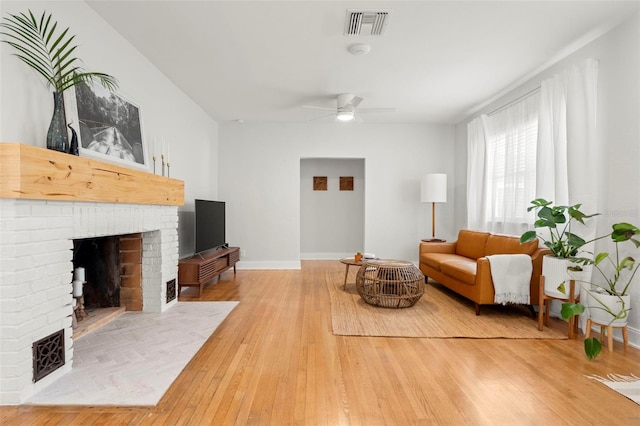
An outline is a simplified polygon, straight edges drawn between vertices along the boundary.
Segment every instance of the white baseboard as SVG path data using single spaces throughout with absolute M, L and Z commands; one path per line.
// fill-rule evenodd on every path
M 635 328 L 631 327 L 628 327 L 628 331 L 629 345 L 637 349 L 640 349 L 640 329 Z M 620 341 L 622 341 L 621 335 L 620 337 Z M 615 334 L 614 332 L 614 336 L 615 338 Z
M 323 253 L 325 252 L 317 252 L 315 253 L 301 253 L 300 256 L 301 260 L 337 260 L 348 257 L 353 257 L 355 254 L 355 252 L 341 253 L 329 252 Z

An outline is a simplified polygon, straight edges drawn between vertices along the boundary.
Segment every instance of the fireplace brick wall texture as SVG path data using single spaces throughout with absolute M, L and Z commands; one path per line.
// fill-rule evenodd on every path
M 21 404 L 32 395 L 71 369 L 73 358 L 72 303 L 73 239 L 139 233 L 140 239 L 125 243 L 143 246 L 142 258 L 127 256 L 123 271 L 126 282 L 131 276 L 139 275 L 142 279 L 141 309 L 148 312 L 162 312 L 175 302 L 166 303 L 166 289 L 163 283 L 176 277 L 179 253 L 177 231 L 178 218 L 176 206 L 53 201 L 18 199 L 0 199 L 0 404 Z M 33 383 L 32 343 L 61 329 L 65 331 L 65 365 L 38 382 Z

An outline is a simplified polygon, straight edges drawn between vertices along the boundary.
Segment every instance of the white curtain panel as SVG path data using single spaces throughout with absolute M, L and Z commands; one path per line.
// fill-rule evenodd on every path
M 598 167 L 597 162 L 599 146 L 596 142 L 596 128 L 598 60 L 589 59 L 541 83 L 540 114 L 539 118 L 536 197 L 541 197 L 560 205 L 582 204 L 582 210 L 587 213 L 595 213 L 598 207 L 597 198 Z M 587 240 L 594 238 L 596 234 L 596 220 L 586 222 L 588 226 L 573 230 Z M 593 246 L 586 249 L 592 250 Z
M 575 66 L 541 83 L 541 92 L 538 137 L 537 180 L 536 197 L 540 197 L 553 201 L 557 205 L 567 205 L 582 204 L 582 211 L 590 215 L 598 211 L 597 186 L 599 169 L 596 162 L 600 155 L 596 132 L 598 61 L 594 59 L 587 59 L 584 63 Z M 587 220 L 586 226 L 575 224 L 572 231 L 588 241 L 596 237 L 597 231 L 597 219 Z M 551 305 L 551 316 L 560 317 L 561 302 L 553 301 Z M 582 250 L 594 252 L 594 243 L 588 243 Z M 581 328 L 585 329 L 586 315 L 580 317 Z
M 487 221 L 485 203 L 485 191 L 486 177 L 485 173 L 486 165 L 486 141 L 485 126 L 483 122 L 487 117 L 485 114 L 471 121 L 467 126 L 468 137 L 467 150 L 468 154 L 467 169 L 467 229 L 485 230 Z
M 565 205 L 569 204 L 568 189 L 567 150 L 567 127 L 566 122 L 567 110 L 566 75 L 556 75 L 555 77 L 541 82 L 538 134 L 536 177 L 536 198 L 543 198 L 554 202 L 559 205 Z
M 597 181 L 596 170 L 596 161 L 598 150 L 596 142 L 596 116 L 598 60 L 588 59 L 582 64 L 542 82 L 541 91 L 538 136 L 537 179 L 536 196 L 551 200 L 558 204 L 569 204 L 582 203 L 586 211 L 594 211 L 597 207 L 595 186 Z

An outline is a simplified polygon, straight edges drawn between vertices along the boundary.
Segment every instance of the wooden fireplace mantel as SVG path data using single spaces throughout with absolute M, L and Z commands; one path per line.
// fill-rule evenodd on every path
M 17 143 L 0 143 L 0 198 L 50 200 L 165 205 L 179 206 L 184 204 L 184 181 L 170 178 L 85 157 L 72 155 L 30 145 Z

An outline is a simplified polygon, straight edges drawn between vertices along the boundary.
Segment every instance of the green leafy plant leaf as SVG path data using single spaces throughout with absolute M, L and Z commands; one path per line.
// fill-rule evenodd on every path
M 611 234 L 611 237 L 614 242 L 620 242 L 624 241 L 631 240 L 634 235 L 640 235 L 640 229 L 634 225 L 624 222 L 620 223 L 617 223 L 612 226 L 613 230 Z M 635 245 L 638 247 L 638 244 Z M 634 243 L 638 241 L 634 241 Z
M 550 221 L 547 219 L 539 219 L 534 222 L 534 227 L 539 228 L 543 227 L 556 228 L 556 226 L 555 222 L 551 221 Z
M 629 256 L 627 256 L 621 261 L 619 265 L 619 269 L 623 269 L 632 270 L 636 263 L 635 259 Z
M 582 304 L 568 303 L 563 303 L 561 309 L 561 314 L 562 318 L 566 321 L 572 317 L 572 316 L 584 314 L 585 308 Z
M 594 261 L 592 262 L 596 265 L 600 264 L 603 260 L 609 257 L 609 253 L 605 252 L 601 252 L 596 255 Z
M 602 346 L 599 340 L 595 338 L 586 338 L 584 341 L 584 349 L 588 359 L 591 360 L 595 359 L 598 356 L 602 349 Z
M 577 248 L 581 247 L 586 244 L 586 241 L 582 238 L 577 235 L 574 234 L 569 232 L 566 232 L 565 234 L 567 238 L 567 243 L 572 246 Z
M 538 213 L 538 217 L 544 222 L 546 227 L 547 226 L 565 223 L 566 219 L 563 212 L 558 210 L 550 208 L 546 206 L 540 209 Z
M 535 231 L 531 230 L 532 231 L 526 231 L 525 234 L 524 232 L 520 238 L 520 243 L 524 243 L 532 241 L 536 239 L 537 237 L 537 235 Z
M 531 201 L 531 206 L 527 208 L 527 211 L 530 211 L 540 207 L 544 207 L 552 204 L 553 203 L 542 198 L 538 198 Z
M 558 285 L 557 289 L 560 293 L 565 294 L 567 294 L 565 283 L 564 281 Z
M 591 214 L 589 215 L 585 214 L 581 211 L 579 209 L 581 206 L 581 204 L 576 204 L 576 205 L 569 207 L 567 212 L 571 218 L 575 219 L 577 221 L 582 224 L 584 224 L 584 219 L 590 218 L 601 214 L 599 213 Z

